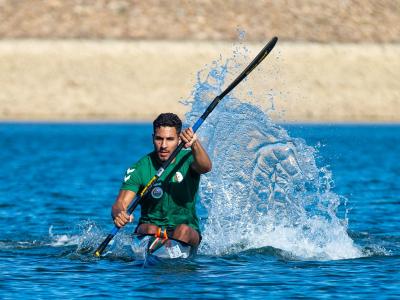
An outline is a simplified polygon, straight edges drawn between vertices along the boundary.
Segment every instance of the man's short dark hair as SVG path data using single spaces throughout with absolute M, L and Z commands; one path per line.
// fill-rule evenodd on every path
M 175 127 L 178 134 L 179 133 L 181 132 L 182 125 L 182 121 L 180 119 L 176 114 L 172 113 L 161 113 L 153 122 L 153 132 L 155 132 L 156 128 L 161 127 Z

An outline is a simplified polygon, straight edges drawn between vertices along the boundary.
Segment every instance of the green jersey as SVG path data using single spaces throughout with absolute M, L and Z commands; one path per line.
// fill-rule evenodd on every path
M 199 221 L 195 209 L 196 201 L 200 178 L 200 175 L 190 167 L 194 159 L 191 150 L 182 150 L 176 157 L 174 161 L 168 166 L 158 181 L 154 185 L 145 198 L 141 200 L 141 216 L 138 223 L 150 223 L 162 227 L 175 227 L 180 224 L 186 224 L 198 231 L 199 231 Z M 132 191 L 136 193 L 142 189 L 151 179 L 157 172 L 161 165 L 156 158 L 156 153 L 152 152 L 127 169 L 121 189 Z

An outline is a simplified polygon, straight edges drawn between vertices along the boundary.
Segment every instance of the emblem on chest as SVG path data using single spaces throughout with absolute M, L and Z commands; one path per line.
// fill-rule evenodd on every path
M 151 194 L 151 196 L 155 199 L 160 199 L 163 195 L 163 190 L 161 186 L 156 186 L 152 189 Z
M 182 182 L 183 178 L 183 177 L 182 173 L 178 171 L 179 172 L 176 172 L 173 179 L 174 179 L 174 181 L 179 183 Z

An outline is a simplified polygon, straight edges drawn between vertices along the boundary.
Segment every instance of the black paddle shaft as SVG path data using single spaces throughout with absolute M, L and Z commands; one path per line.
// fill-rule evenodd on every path
M 225 96 L 231 91 L 257 67 L 272 50 L 279 39 L 274 36 L 253 60 L 245 69 L 221 94 L 214 98 L 214 99 L 202 115 L 197 121 L 192 128 L 195 133 L 203 122 Z M 127 210 L 127 214 L 131 215 L 142 199 L 146 196 L 165 170 L 174 159 L 184 146 L 184 143 L 180 143 L 168 159 L 162 165 L 158 170 L 157 173 L 138 194 L 137 193 Z M 94 255 L 98 257 L 102 254 L 106 247 L 120 229 L 115 226 L 112 231 L 108 234 L 106 238 L 95 251 Z

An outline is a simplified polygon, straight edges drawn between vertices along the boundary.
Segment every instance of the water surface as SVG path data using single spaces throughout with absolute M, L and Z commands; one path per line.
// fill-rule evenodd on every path
M 84 250 L 98 245 L 111 228 L 110 209 L 120 186 L 126 168 L 151 149 L 151 124 L 10 124 L 2 123 L 0 127 L 0 208 L 0 223 L 2 230 L 0 236 L 0 298 L 93 297 L 132 296 L 148 298 L 170 297 L 191 298 L 263 298 L 267 296 L 327 298 L 340 297 L 400 297 L 399 270 L 400 238 L 398 229 L 399 219 L 400 163 L 397 156 L 400 151 L 400 127 L 396 125 L 308 125 L 273 126 L 285 131 L 289 140 L 302 138 L 315 159 L 315 170 L 326 168 L 331 177 L 329 187 L 324 185 L 324 193 L 316 195 L 313 189 L 307 190 L 307 195 L 314 201 L 305 204 L 318 206 L 300 210 L 294 206 L 285 206 L 287 221 L 282 228 L 276 219 L 270 224 L 264 217 L 271 209 L 281 217 L 279 207 L 253 207 L 238 196 L 239 202 L 250 206 L 242 211 L 256 213 L 253 224 L 262 236 L 251 235 L 248 228 L 236 228 L 237 233 L 249 233 L 247 237 L 235 235 L 229 227 L 212 242 L 212 234 L 229 223 L 241 225 L 249 218 L 238 219 L 236 207 L 221 211 L 219 191 L 215 191 L 215 206 L 211 207 L 213 195 L 203 188 L 203 203 L 198 204 L 205 240 L 196 259 L 143 267 L 130 255 L 129 248 L 131 225 L 121 232 L 107 257 L 98 260 Z M 295 208 L 296 216 L 320 220 L 316 223 L 305 220 L 309 227 L 301 231 L 286 213 Z M 322 213 L 325 204 L 333 204 L 334 217 Z M 218 143 L 204 142 L 218 154 Z M 263 194 L 255 194 L 255 202 L 262 201 Z M 297 190 L 288 199 L 296 200 Z M 279 247 L 277 240 L 288 242 Z M 332 235 L 317 237 L 312 233 Z M 210 133 L 205 125 L 203 134 Z M 212 173 L 204 182 L 214 178 Z M 225 176 L 226 182 L 234 178 Z M 222 167 L 217 161 L 215 168 Z M 235 203 L 228 197 L 228 203 Z

